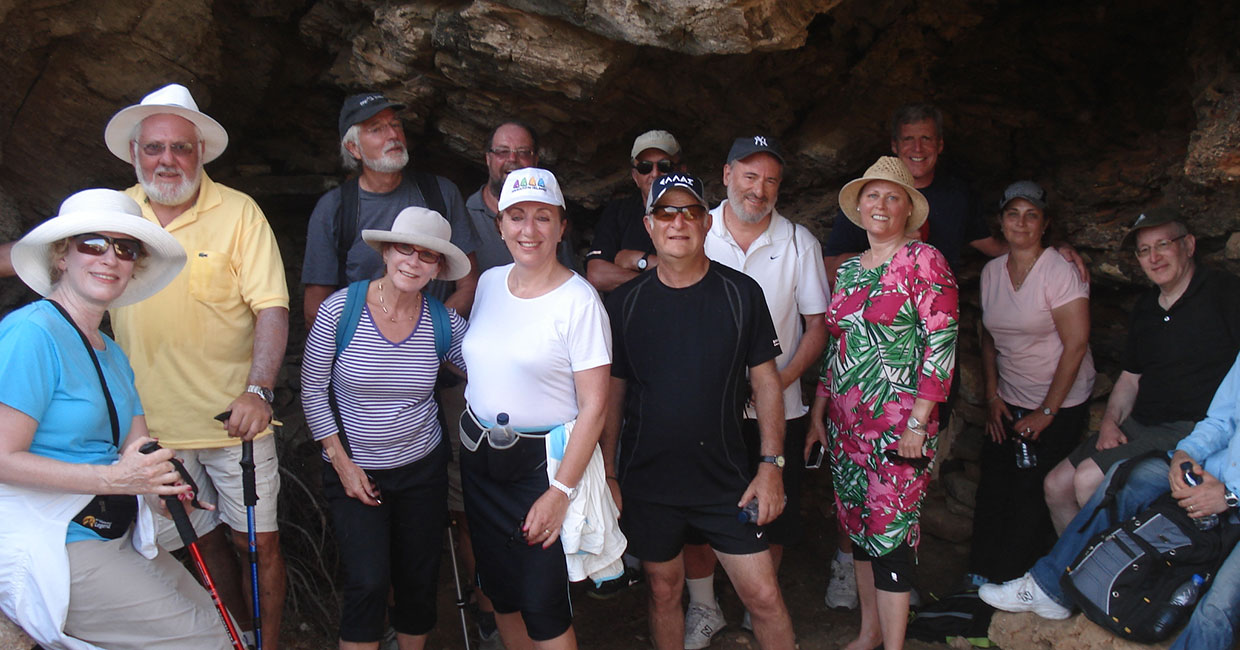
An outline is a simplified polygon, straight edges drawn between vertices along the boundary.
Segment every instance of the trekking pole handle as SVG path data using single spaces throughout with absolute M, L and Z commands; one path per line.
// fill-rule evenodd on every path
M 242 471 L 243 493 L 244 505 L 248 506 L 252 506 L 256 505 L 258 498 L 256 489 L 255 466 L 253 458 L 253 441 L 244 441 L 242 444 L 242 455 L 239 463 L 241 467 Z
M 184 506 L 176 495 L 161 495 L 183 543 L 187 547 L 196 542 L 198 537 L 190 521 Z M 157 441 L 152 440 L 141 446 L 139 451 L 144 454 L 149 454 L 161 448 Z M 189 479 L 183 466 L 174 461 L 174 465 L 182 476 L 191 486 L 195 493 L 195 502 L 197 489 L 193 482 Z

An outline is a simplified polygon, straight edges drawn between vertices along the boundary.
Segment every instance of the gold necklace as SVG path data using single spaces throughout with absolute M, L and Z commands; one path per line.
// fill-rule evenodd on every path
M 1031 270 L 1040 255 L 1040 251 L 1039 254 L 1033 258 L 1031 262 L 1024 266 L 1023 271 L 1018 266 L 1019 279 L 1017 279 L 1017 274 L 1012 274 L 1010 268 L 1009 271 L 1014 290 L 1019 291 Z M 1009 257 L 1009 259 L 1015 259 L 1010 257 Z
M 380 279 L 378 286 L 379 305 L 383 313 L 388 317 L 389 321 L 394 323 L 399 322 L 398 318 L 390 313 L 384 302 L 383 282 Z M 415 314 L 406 319 L 411 321 L 415 320 L 418 316 L 420 310 L 415 310 Z

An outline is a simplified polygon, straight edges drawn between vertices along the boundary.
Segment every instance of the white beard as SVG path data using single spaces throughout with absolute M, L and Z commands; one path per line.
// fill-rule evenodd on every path
M 409 157 L 407 148 L 403 148 L 398 152 L 389 152 L 377 158 L 369 158 L 363 155 L 362 161 L 365 166 L 373 171 L 381 173 L 393 173 L 401 171 L 408 163 Z
M 157 183 L 146 177 L 137 161 L 134 161 L 134 167 L 138 180 L 149 199 L 153 202 L 163 205 L 174 206 L 181 205 L 189 201 L 199 189 L 203 166 L 199 163 L 192 176 L 182 175 L 181 180 L 170 187 L 165 183 Z M 156 174 L 168 168 L 162 166 L 154 170 Z

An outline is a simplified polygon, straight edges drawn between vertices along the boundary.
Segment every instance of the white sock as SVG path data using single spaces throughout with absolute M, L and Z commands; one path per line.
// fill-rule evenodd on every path
M 693 579 L 686 578 L 685 581 L 689 592 L 690 604 L 695 603 L 713 608 L 717 605 L 714 589 L 714 574 L 703 578 Z
M 845 553 L 838 549 L 835 556 L 835 560 L 843 564 L 851 564 L 853 561 L 853 556 L 851 552 Z

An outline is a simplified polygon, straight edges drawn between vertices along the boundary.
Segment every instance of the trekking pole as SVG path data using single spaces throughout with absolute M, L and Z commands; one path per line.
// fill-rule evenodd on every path
M 227 610 L 222 602 L 197 545 L 198 536 L 194 530 L 184 506 L 176 495 L 161 495 L 176 526 L 179 536 L 187 549 L 220 616 L 225 626 L 235 650 L 247 650 Z M 197 488 L 182 464 L 175 457 L 171 462 L 196 495 Z M 148 454 L 160 449 L 159 443 L 153 440 L 139 448 L 140 453 Z
M 243 495 L 247 516 L 248 551 L 252 592 L 252 608 L 256 650 L 263 650 L 263 644 L 257 552 L 255 518 L 255 506 L 258 499 L 256 488 L 255 471 L 252 441 L 243 441 L 242 446 L 242 454 L 240 462 L 243 484 Z
M 465 650 L 470 650 L 469 631 L 465 612 L 466 604 L 462 589 L 456 554 L 456 547 L 452 530 L 455 524 L 450 515 L 448 519 L 447 532 L 451 561 L 454 577 L 454 582 L 456 593 L 456 604 L 459 614 L 463 632 Z

